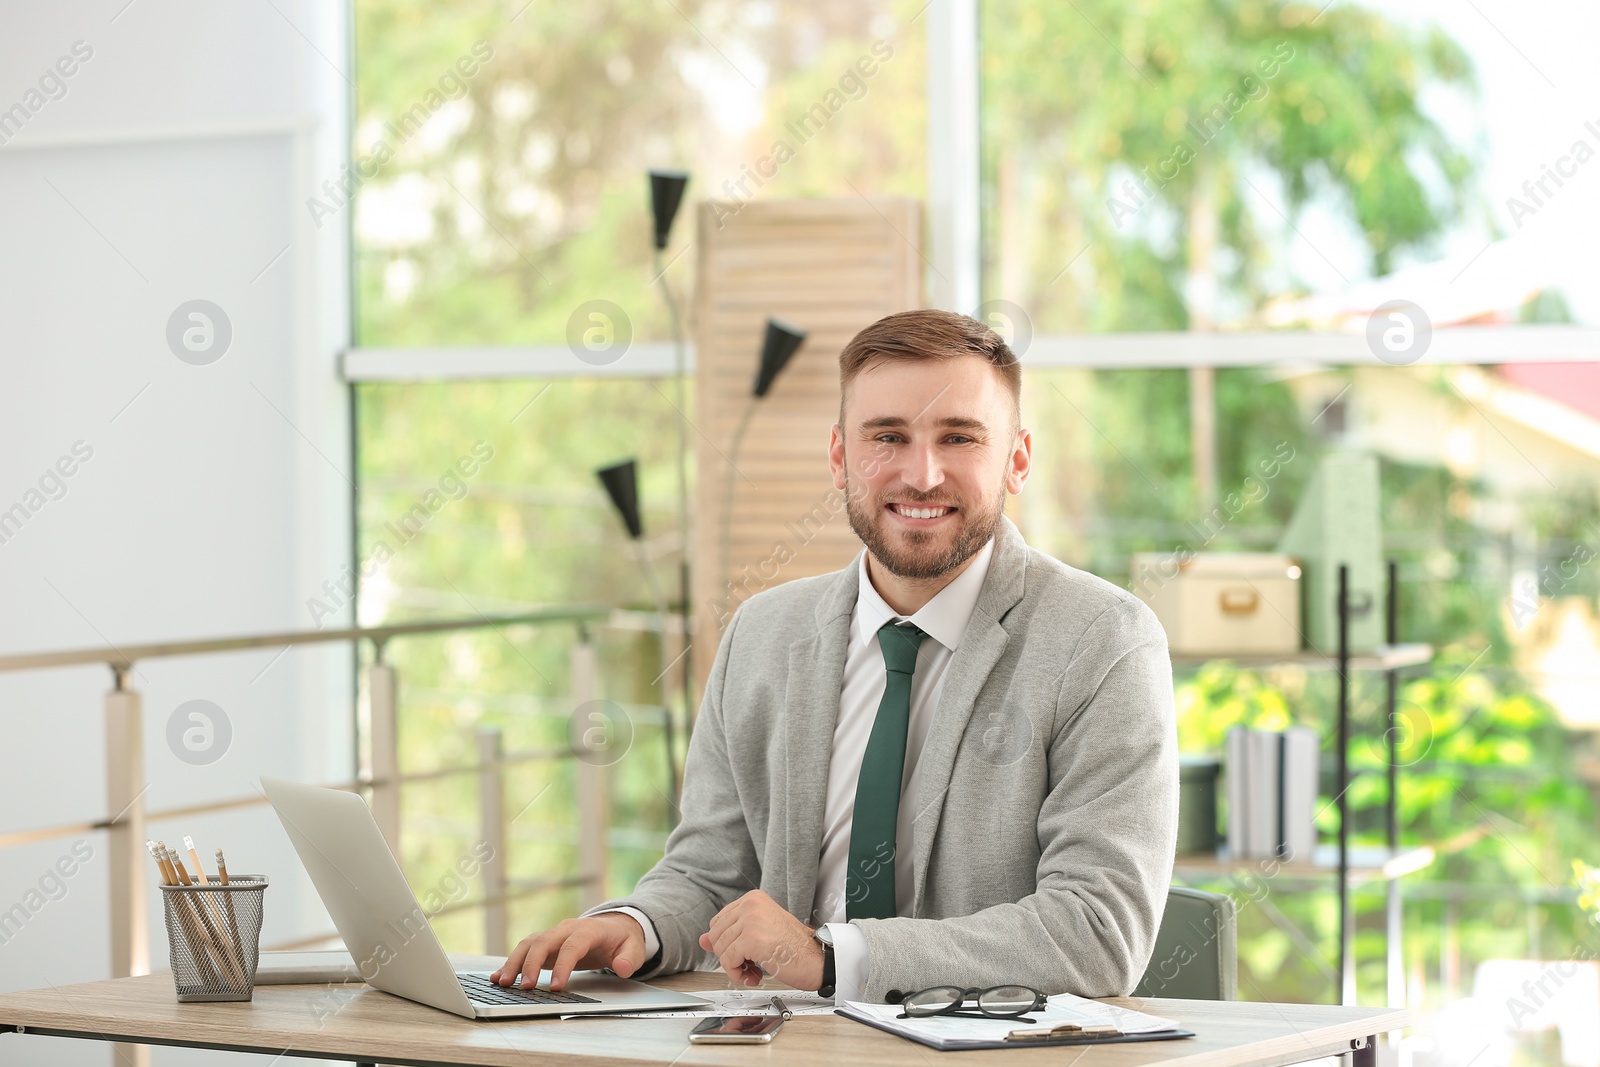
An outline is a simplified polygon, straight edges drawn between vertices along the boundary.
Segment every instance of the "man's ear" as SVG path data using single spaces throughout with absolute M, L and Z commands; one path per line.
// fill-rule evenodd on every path
M 1031 457 L 1032 437 L 1031 430 L 1019 429 L 1016 433 L 1011 454 L 1008 460 L 1007 474 L 1005 483 L 1007 492 L 1012 495 L 1020 494 L 1031 472 Z
M 845 456 L 842 427 L 838 424 L 834 424 L 830 432 L 829 455 L 829 463 L 835 488 L 841 490 L 846 488 Z

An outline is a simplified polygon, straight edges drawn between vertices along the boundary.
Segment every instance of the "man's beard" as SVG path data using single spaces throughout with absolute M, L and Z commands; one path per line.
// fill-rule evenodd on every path
M 949 548 L 939 548 L 936 540 L 945 537 L 941 531 L 906 529 L 904 533 L 909 546 L 903 550 L 894 546 L 881 527 L 889 521 L 885 515 L 888 498 L 915 506 L 938 506 L 940 502 L 905 491 L 868 503 L 858 498 L 847 475 L 846 488 L 847 514 L 851 528 L 874 556 L 891 573 L 904 579 L 921 580 L 937 578 L 960 566 L 982 549 L 994 534 L 1003 516 L 1005 494 L 1003 481 L 991 498 L 979 502 L 977 509 L 961 507 L 956 514 L 962 527 Z

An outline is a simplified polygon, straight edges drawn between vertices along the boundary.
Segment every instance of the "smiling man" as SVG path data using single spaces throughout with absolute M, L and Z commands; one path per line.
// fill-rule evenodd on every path
M 1178 782 L 1170 669 L 1164 632 L 1133 595 L 1028 547 L 1003 511 L 1006 494 L 1020 494 L 1029 476 L 1034 436 L 1020 425 L 1020 365 L 1001 337 L 971 317 L 924 309 L 888 316 L 860 332 L 840 354 L 841 410 L 828 447 L 834 485 L 846 493 L 849 521 L 866 548 L 844 571 L 783 584 L 743 603 L 722 638 L 688 754 L 681 822 L 634 894 L 523 940 L 495 976 L 531 985 L 545 966 L 558 990 L 574 968 L 605 967 L 638 978 L 715 964 L 751 986 L 763 978 L 845 999 L 883 1001 L 936 985 L 982 988 L 1013 983 L 1088 996 L 1127 995 L 1145 971 L 1163 909 L 1175 845 Z

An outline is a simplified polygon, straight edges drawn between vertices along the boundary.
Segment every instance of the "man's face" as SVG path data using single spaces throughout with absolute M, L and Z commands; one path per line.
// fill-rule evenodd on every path
M 898 577 L 914 579 L 935 578 L 964 563 L 992 537 L 1002 516 L 1005 493 L 1019 494 L 1029 471 L 1031 433 L 1013 430 L 1014 403 L 998 372 L 981 356 L 969 355 L 941 361 L 876 363 L 859 373 L 848 389 L 840 425 L 834 426 L 829 453 L 836 487 L 845 490 L 850 525 L 878 561 Z

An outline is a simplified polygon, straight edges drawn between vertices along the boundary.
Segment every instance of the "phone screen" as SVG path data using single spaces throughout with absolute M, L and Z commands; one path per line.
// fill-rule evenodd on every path
M 769 1039 L 782 1026 L 784 1019 L 778 1015 L 759 1016 L 757 1015 L 708 1017 L 700 1021 L 691 1032 L 691 1040 L 712 1041 L 742 1041 Z

